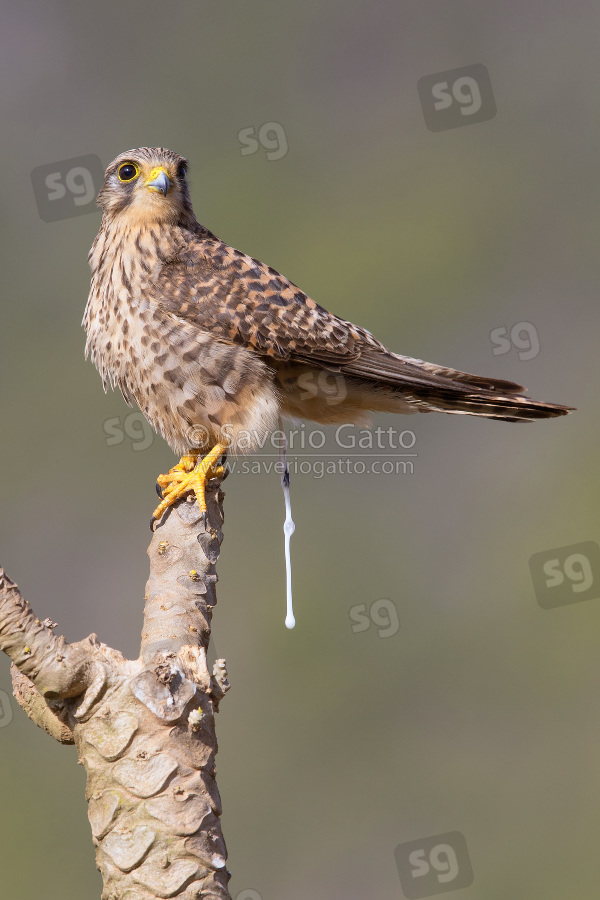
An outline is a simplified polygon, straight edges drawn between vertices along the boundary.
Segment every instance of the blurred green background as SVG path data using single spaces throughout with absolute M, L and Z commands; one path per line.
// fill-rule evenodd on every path
M 579 407 L 570 418 L 521 426 L 457 416 L 375 417 L 376 424 L 415 431 L 413 475 L 293 477 L 292 500 L 297 530 L 292 542 L 297 630 L 284 629 L 283 502 L 277 475 L 231 476 L 226 483 L 226 528 L 214 629 L 217 653 L 226 657 L 233 687 L 218 717 L 218 770 L 234 896 L 253 889 L 264 900 L 384 900 L 403 896 L 393 851 L 398 844 L 452 831 L 464 833 L 474 873 L 473 885 L 452 893 L 459 900 L 597 898 L 600 789 L 600 597 L 546 611 L 537 602 L 527 561 L 535 553 L 598 539 L 598 210 L 600 8 L 589 0 L 572 9 L 556 0 L 495 4 L 440 0 L 283 3 L 196 0 L 83 5 L 72 0 L 3 2 L 0 59 L 2 107 L 1 515 L 0 561 L 41 617 L 52 616 L 70 641 L 94 632 L 132 657 L 138 653 L 155 476 L 173 464 L 173 454 L 159 437 L 141 452 L 139 438 L 108 446 L 103 422 L 130 414 L 119 394 L 104 395 L 97 372 L 83 357 L 81 321 L 89 284 L 86 254 L 101 221 L 95 210 L 49 223 L 40 219 L 29 174 L 37 167 L 95 153 L 106 166 L 120 151 L 142 145 L 165 145 L 189 157 L 196 217 L 219 236 L 280 270 L 330 310 L 367 327 L 398 352 L 526 384 L 534 397 Z M 100 895 L 84 799 L 84 775 L 71 748 L 62 748 L 31 724 L 15 703 L 0 729 L 0 890 L 4 897 L 92 900 Z M 494 118 L 435 133 L 427 130 L 417 91 L 419 78 L 477 63 L 489 70 L 498 111 Z M 384 598 L 395 604 L 401 629 L 383 639 L 376 624 L 354 633 L 350 610 Z M 273 121 L 282 127 L 289 152 L 269 161 L 265 146 L 245 155 L 237 133 Z M 539 340 L 539 354 L 521 360 L 516 347 L 495 356 L 491 331 L 530 322 Z M 0 688 L 11 693 L 7 659 L 1 659 Z

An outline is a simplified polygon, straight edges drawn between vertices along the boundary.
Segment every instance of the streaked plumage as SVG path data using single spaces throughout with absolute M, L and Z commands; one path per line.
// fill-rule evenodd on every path
M 102 224 L 89 256 L 93 279 L 84 318 L 89 351 L 106 384 L 118 385 L 129 402 L 136 402 L 150 422 L 176 452 L 185 453 L 199 435 L 205 434 L 204 452 L 217 443 L 247 449 L 251 441 L 239 435 L 254 436 L 256 445 L 277 425 L 278 416 L 306 418 L 320 423 L 365 422 L 371 409 L 395 412 L 448 412 L 520 421 L 564 415 L 569 408 L 531 400 L 518 384 L 473 375 L 392 353 L 367 331 L 327 312 L 278 272 L 221 241 L 196 221 L 190 201 L 183 157 L 163 148 L 143 148 L 122 153 L 108 168 L 98 203 L 103 207 Z M 129 183 L 121 183 L 118 174 L 127 163 L 140 171 Z

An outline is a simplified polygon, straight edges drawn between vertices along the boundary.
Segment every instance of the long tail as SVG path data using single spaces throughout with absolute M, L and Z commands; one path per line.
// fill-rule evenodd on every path
M 525 389 L 517 383 L 478 376 L 415 359 L 377 350 L 367 350 L 357 359 L 345 365 L 341 371 L 360 380 L 365 388 L 373 391 L 373 408 L 401 412 L 408 411 L 407 406 L 415 411 L 435 411 L 453 414 L 472 415 L 517 422 L 556 417 L 568 414 L 574 408 L 535 400 L 523 395 Z

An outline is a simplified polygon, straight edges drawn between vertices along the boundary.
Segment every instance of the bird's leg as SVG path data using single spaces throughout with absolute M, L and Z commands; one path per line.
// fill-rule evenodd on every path
M 180 460 L 175 466 L 170 469 L 168 474 L 158 476 L 158 481 L 162 487 L 164 486 L 161 480 L 168 479 L 170 473 L 177 472 L 191 472 L 195 467 L 200 456 L 200 451 L 198 450 L 192 449 L 182 456 Z
M 217 443 L 209 453 L 202 459 L 198 450 L 192 450 L 183 456 L 177 465 L 166 474 L 159 475 L 157 482 L 163 493 L 163 498 L 161 502 L 153 512 L 153 518 L 158 519 L 168 507 L 172 505 L 187 493 L 193 490 L 202 514 L 206 513 L 206 505 L 205 494 L 206 484 L 211 478 L 222 477 L 225 472 L 224 466 L 216 466 L 218 459 L 225 454 L 227 447 L 224 443 Z

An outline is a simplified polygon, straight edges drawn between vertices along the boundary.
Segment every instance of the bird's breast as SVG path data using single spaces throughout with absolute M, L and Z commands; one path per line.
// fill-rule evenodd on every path
M 264 440 L 264 435 L 277 425 L 278 399 L 271 372 L 254 352 L 245 347 L 225 342 L 205 328 L 199 328 L 193 321 L 167 310 L 162 302 L 157 277 L 160 272 L 160 262 L 139 240 L 101 255 L 92 277 L 92 284 L 84 321 L 88 336 L 87 347 L 106 384 L 120 387 L 126 399 L 136 402 L 150 423 L 178 453 L 196 444 L 206 443 L 206 449 L 225 438 L 235 441 L 237 436 L 243 433 L 240 443 L 248 449 Z

